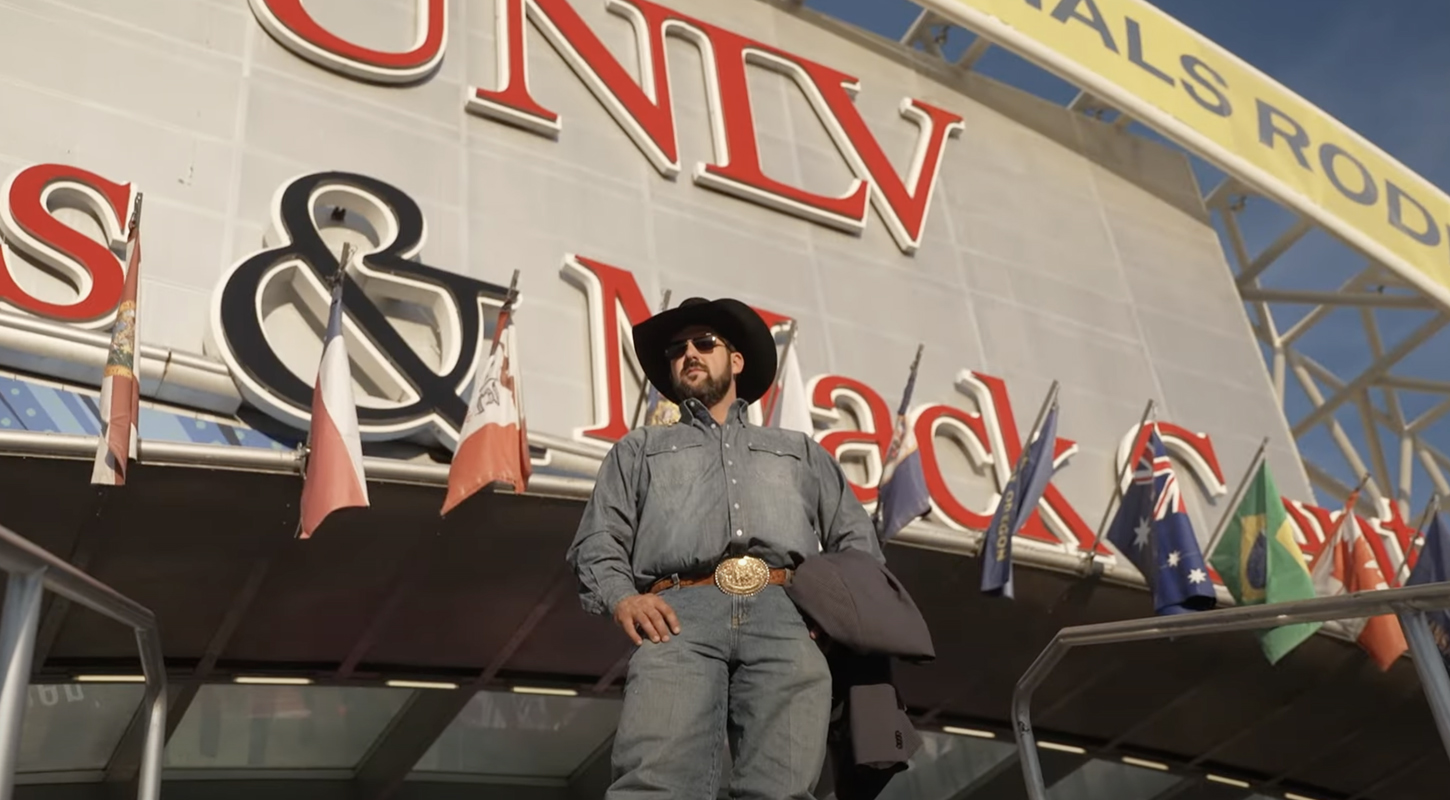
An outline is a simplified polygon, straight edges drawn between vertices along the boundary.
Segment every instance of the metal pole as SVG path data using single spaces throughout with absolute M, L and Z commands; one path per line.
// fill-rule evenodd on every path
M 10 800 L 13 794 L 19 756 L 20 740 L 32 665 L 32 661 L 44 589 L 45 567 L 26 572 L 13 572 L 8 576 L 3 614 L 0 618 L 0 668 L 3 672 L 3 682 L 0 686 L 0 800 Z
M 1203 552 L 1204 560 L 1210 559 L 1238 508 L 1255 473 L 1264 460 L 1269 437 L 1264 437 L 1242 478 L 1225 512 Z
M 159 800 L 166 732 L 168 699 L 167 695 L 163 652 L 155 629 L 137 628 L 136 636 L 146 682 L 145 706 L 146 710 L 146 732 L 139 771 L 137 796 L 139 800 Z
M 1085 567 L 1090 570 L 1095 561 L 1096 551 L 1100 546 L 1113 511 L 1122 496 L 1124 479 L 1131 469 L 1141 448 L 1136 446 L 1150 417 L 1155 410 L 1156 400 L 1150 399 L 1146 405 L 1139 424 L 1135 430 L 1134 446 L 1124 463 L 1119 469 L 1109 500 L 1096 532 L 1095 539 L 1084 560 Z
M 1429 523 L 1440 511 L 1440 498 L 1438 494 L 1432 494 L 1423 513 L 1414 529 L 1416 534 L 1411 540 L 1408 548 L 1403 555 L 1402 562 L 1396 572 L 1395 581 L 1396 585 L 1402 585 L 1409 578 L 1411 556 L 1423 548 L 1425 537 L 1423 531 Z
M 1445 663 L 1432 635 L 1423 611 L 1402 611 L 1398 616 L 1413 657 L 1413 661 L 1445 749 L 1450 755 L 1450 675 L 1447 675 Z

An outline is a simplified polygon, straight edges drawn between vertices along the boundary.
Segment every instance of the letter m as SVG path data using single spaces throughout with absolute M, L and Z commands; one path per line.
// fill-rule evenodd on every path
M 627 360 L 636 376 L 643 376 L 632 342 L 632 327 L 651 316 L 653 311 L 644 298 L 631 272 L 573 254 L 566 256 L 563 268 L 564 277 L 582 289 L 587 295 L 590 335 L 590 358 L 593 389 L 594 425 L 576 430 L 576 437 L 616 442 L 630 431 L 633 420 L 627 419 L 623 386 L 623 364 Z

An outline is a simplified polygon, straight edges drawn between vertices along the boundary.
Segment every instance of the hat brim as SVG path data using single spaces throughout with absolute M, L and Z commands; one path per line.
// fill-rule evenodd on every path
M 674 389 L 670 364 L 664 350 L 680 332 L 692 326 L 707 327 L 722 337 L 745 358 L 743 370 L 736 378 L 736 396 L 751 403 L 763 396 L 774 381 L 778 359 L 774 337 L 763 319 L 745 303 L 729 298 L 707 301 L 691 298 L 675 308 L 657 314 L 633 327 L 633 341 L 638 361 L 650 382 L 663 396 L 676 403 L 681 402 Z

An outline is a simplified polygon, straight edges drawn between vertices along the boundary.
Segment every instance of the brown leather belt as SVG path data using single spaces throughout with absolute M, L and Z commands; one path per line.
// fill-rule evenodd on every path
M 713 583 L 724 593 L 740 596 L 749 596 L 759 593 L 768 585 L 787 585 L 794 571 L 786 568 L 771 568 L 760 558 L 753 556 L 742 556 L 724 559 L 711 574 L 686 578 L 669 577 L 660 579 L 650 586 L 649 593 L 657 594 L 668 589 L 699 586 Z

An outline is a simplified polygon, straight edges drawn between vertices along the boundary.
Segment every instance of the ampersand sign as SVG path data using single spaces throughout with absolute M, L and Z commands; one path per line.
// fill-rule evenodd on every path
M 313 388 L 288 362 L 316 369 L 298 357 L 307 352 L 295 338 L 267 332 L 266 317 L 287 302 L 308 308 L 314 321 L 325 320 L 329 293 L 326 287 L 339 268 L 338 257 L 322 236 L 327 222 L 362 232 L 377 245 L 363 254 L 344 278 L 345 333 L 356 376 L 370 391 L 370 401 L 359 402 L 358 417 L 363 437 L 373 441 L 406 438 L 428 430 L 444 445 L 454 444 L 468 408 L 463 395 L 475 371 L 478 351 L 506 294 L 506 287 L 424 265 L 416 260 L 425 240 L 425 220 L 416 202 L 396 187 L 363 175 L 327 171 L 297 178 L 279 190 L 274 202 L 271 240 L 284 243 L 239 261 L 224 278 L 213 301 L 212 322 L 215 343 L 248 402 L 281 421 L 304 431 L 308 425 Z M 411 319 L 431 322 L 439 359 L 429 364 L 383 309 L 409 308 Z

